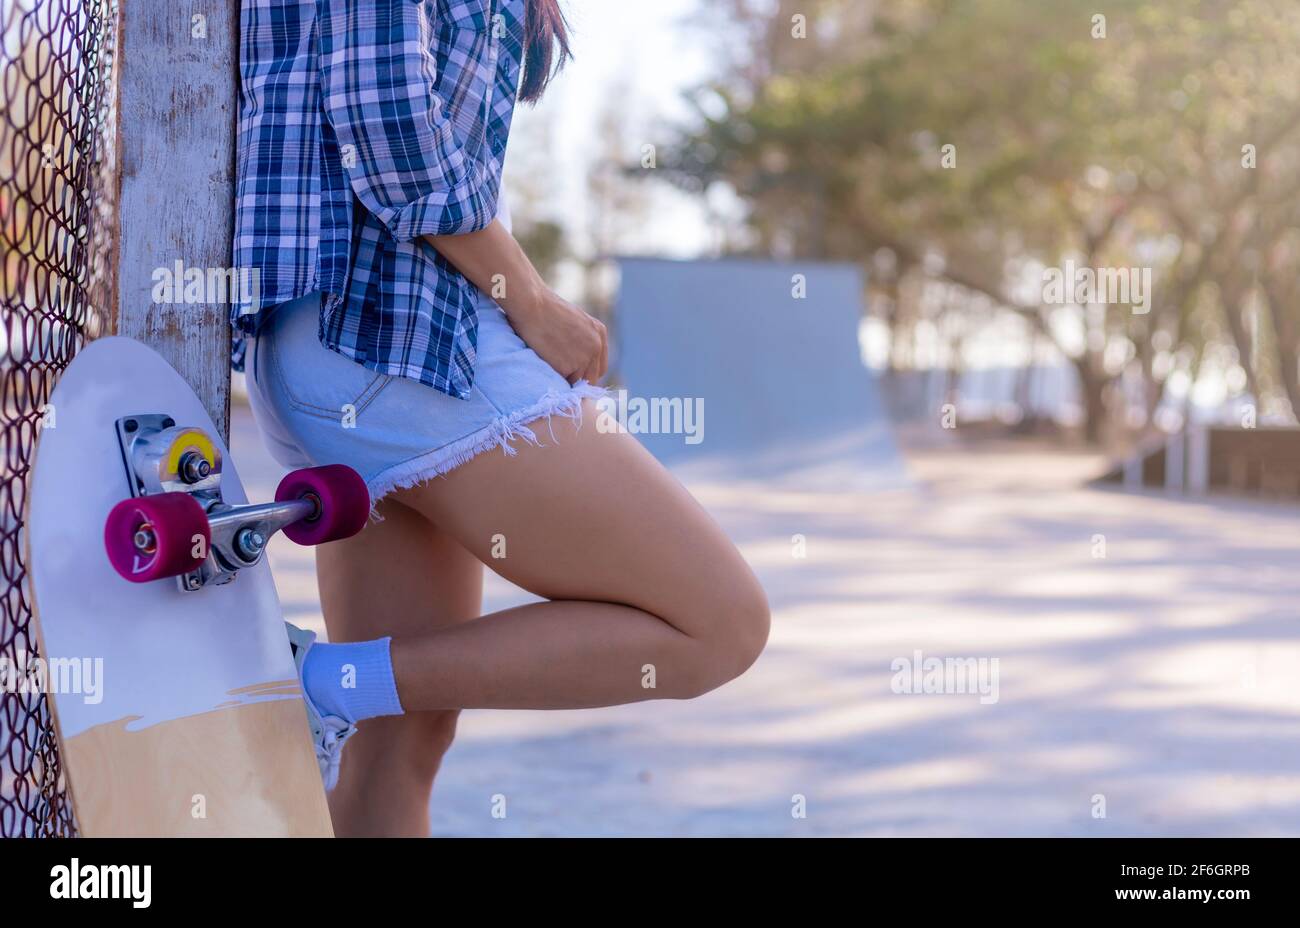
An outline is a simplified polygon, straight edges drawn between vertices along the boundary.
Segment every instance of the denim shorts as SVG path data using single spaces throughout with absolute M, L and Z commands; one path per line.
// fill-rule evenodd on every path
M 499 307 L 485 297 L 480 300 L 475 384 L 468 399 L 457 399 L 416 381 L 374 372 L 320 344 L 318 331 L 321 296 L 318 292 L 276 307 L 247 348 L 247 386 L 253 413 L 269 452 L 287 469 L 343 462 L 361 473 L 375 502 L 396 489 L 414 486 L 444 474 L 481 453 L 498 449 L 508 456 L 517 453 L 511 443 L 522 440 L 539 446 L 556 439 L 550 428 L 529 427 L 557 415 L 581 422 L 583 399 L 598 399 L 606 391 L 582 381 L 572 386 L 519 338 Z

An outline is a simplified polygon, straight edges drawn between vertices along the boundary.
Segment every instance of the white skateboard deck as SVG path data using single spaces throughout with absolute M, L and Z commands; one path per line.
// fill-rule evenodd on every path
M 308 723 L 271 573 L 265 560 L 239 572 L 233 582 L 184 594 L 172 578 L 141 584 L 127 582 L 114 571 L 105 552 L 103 531 L 110 508 L 132 495 L 114 427 L 119 417 L 160 413 L 210 434 L 224 459 L 223 490 L 227 503 L 247 502 L 233 463 L 204 407 L 185 381 L 154 351 L 128 338 L 110 337 L 89 344 L 65 371 L 51 398 L 52 418 L 41 432 L 32 474 L 28 512 L 30 569 L 43 657 L 50 658 L 51 695 L 78 826 L 84 835 L 327 836 L 332 834 L 321 780 L 311 745 Z

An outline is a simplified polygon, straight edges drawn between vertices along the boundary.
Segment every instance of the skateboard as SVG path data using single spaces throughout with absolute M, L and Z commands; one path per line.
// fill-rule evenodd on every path
M 301 544 L 317 544 L 353 535 L 366 525 L 370 503 L 363 480 L 341 464 L 293 472 L 283 479 L 272 502 L 251 505 L 219 433 L 192 389 L 157 353 L 130 338 L 110 337 L 91 342 L 70 364 L 53 392 L 32 469 L 28 507 L 28 561 L 45 678 L 78 827 L 85 836 L 332 836 L 332 829 L 297 676 L 265 550 L 276 530 Z

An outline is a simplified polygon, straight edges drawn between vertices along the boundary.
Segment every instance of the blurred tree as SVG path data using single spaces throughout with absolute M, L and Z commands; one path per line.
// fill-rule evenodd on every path
M 550 200 L 557 182 L 556 161 L 552 121 L 520 119 L 516 122 L 516 132 L 519 142 L 511 148 L 510 167 L 505 178 L 514 234 L 542 276 L 553 285 L 559 265 L 570 256 L 570 247 L 564 226 L 550 217 L 549 212 L 554 208 Z
M 838 0 L 719 0 L 708 8 L 734 22 L 743 47 L 731 46 L 722 78 L 694 94 L 698 115 L 664 159 L 664 168 L 688 190 L 726 182 L 747 201 L 759 251 L 789 257 L 824 257 L 862 262 L 871 270 L 873 298 L 898 339 L 927 316 L 999 307 L 1054 344 L 1077 371 L 1090 439 L 1100 439 L 1107 424 L 1146 424 L 1176 373 L 1193 382 L 1206 356 L 1234 352 L 1252 396 L 1298 409 L 1296 272 L 1300 271 L 1300 6 L 1289 0 L 1129 0 L 1107 4 L 1104 19 L 1090 0 L 891 0 L 887 3 Z M 1070 260 L 1080 267 L 1152 267 L 1155 281 L 1148 313 L 1126 304 L 1045 305 L 1042 270 Z M 924 298 L 930 280 L 960 286 L 967 300 Z
M 606 321 L 611 317 L 614 288 L 608 266 L 610 257 L 634 250 L 634 238 L 644 223 L 648 202 L 647 192 L 637 179 L 645 172 L 641 165 L 644 128 L 633 123 L 628 114 L 638 111 L 632 87 L 616 84 L 604 98 L 598 118 L 593 156 L 588 166 L 586 189 L 588 208 L 585 234 L 589 247 L 583 264 L 584 284 L 584 307 Z
M 514 229 L 514 234 L 524 251 L 543 278 L 553 284 L 557 268 L 569 255 L 568 241 L 564 227 L 553 220 L 544 218 L 526 218 L 520 220 Z

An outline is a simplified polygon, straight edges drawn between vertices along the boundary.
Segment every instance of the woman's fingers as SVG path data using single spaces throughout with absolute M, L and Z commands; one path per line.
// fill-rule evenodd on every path
M 605 326 L 598 321 L 593 319 L 594 328 L 598 341 L 583 376 L 586 381 L 593 384 L 597 383 L 604 375 L 607 367 L 608 357 L 608 347 L 607 332 Z
M 608 330 L 606 326 L 600 323 L 601 349 L 599 360 L 599 368 L 592 382 L 595 383 L 605 376 L 608 370 L 609 350 Z
M 582 379 L 594 383 L 605 375 L 608 365 L 608 336 L 605 326 L 598 320 L 551 292 L 548 298 L 528 312 L 524 306 L 516 306 L 513 315 L 508 315 L 509 321 L 522 340 L 571 385 Z
M 589 360 L 581 378 L 592 384 L 597 383 L 604 375 L 607 365 L 608 354 L 607 333 L 604 325 L 593 318 L 592 323 L 595 340 Z

